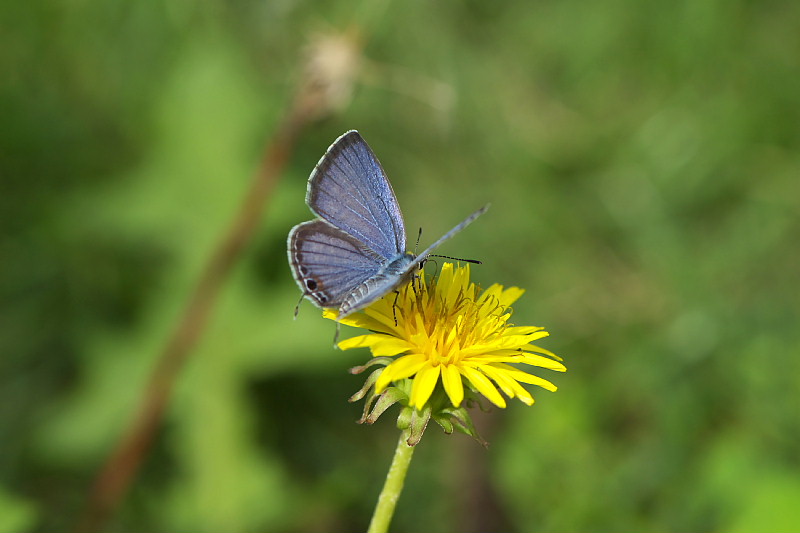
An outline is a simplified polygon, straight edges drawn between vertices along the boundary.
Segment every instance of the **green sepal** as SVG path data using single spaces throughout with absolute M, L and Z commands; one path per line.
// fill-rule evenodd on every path
M 454 408 L 452 406 L 441 410 L 434 416 L 434 420 L 449 434 L 453 432 L 453 429 L 472 437 L 480 443 L 483 447 L 488 447 L 488 442 L 483 439 L 478 433 L 473 423 L 468 410 L 464 407 Z
M 379 357 L 375 357 L 371 359 L 363 365 L 358 366 L 350 368 L 349 372 L 354 375 L 362 373 L 363 371 L 372 366 L 378 365 L 387 366 L 394 360 L 392 357 L 384 356 Z
M 372 372 L 367 378 L 362 388 L 351 396 L 348 401 L 352 403 L 357 401 L 365 397 L 369 391 L 370 394 L 376 381 L 382 372 L 384 368 L 380 368 Z M 362 369 L 362 370 L 366 369 L 366 366 L 362 367 L 356 367 Z M 352 371 L 355 369 L 351 369 L 351 373 L 358 373 Z
M 405 393 L 401 390 L 395 387 L 389 387 L 377 396 L 373 394 L 372 398 L 365 404 L 364 415 L 359 423 L 373 424 L 389 407 L 398 402 L 408 399 Z M 369 408 L 374 402 L 374 407 Z
M 410 446 L 414 446 L 419 443 L 432 416 L 432 411 L 429 405 L 427 403 L 421 411 L 409 407 L 401 411 L 401 416 L 404 411 L 411 411 L 408 423 L 409 436 L 406 443 Z M 398 418 L 398 427 L 400 427 L 400 418 Z

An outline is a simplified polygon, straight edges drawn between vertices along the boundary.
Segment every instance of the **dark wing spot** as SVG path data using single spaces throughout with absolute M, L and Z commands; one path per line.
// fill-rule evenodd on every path
M 310 279 L 306 280 L 306 285 L 308 289 L 313 291 L 314 290 L 316 289 L 318 285 L 317 284 L 313 279 Z

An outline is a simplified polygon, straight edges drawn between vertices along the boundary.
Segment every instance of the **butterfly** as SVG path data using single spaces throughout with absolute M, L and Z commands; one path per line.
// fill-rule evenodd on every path
M 351 130 L 340 136 L 327 150 L 310 175 L 307 188 L 306 203 L 318 218 L 293 226 L 288 237 L 288 259 L 294 277 L 304 296 L 320 308 L 338 308 L 338 320 L 363 309 L 410 280 L 435 248 L 462 230 L 488 209 L 488 204 L 473 213 L 418 255 L 407 251 L 404 221 L 397 199 L 385 173 L 374 153 L 357 131 Z

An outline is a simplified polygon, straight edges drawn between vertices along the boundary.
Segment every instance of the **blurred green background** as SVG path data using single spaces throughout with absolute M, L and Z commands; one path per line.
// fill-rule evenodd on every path
M 358 128 L 379 156 L 403 207 L 409 234 L 424 226 L 426 244 L 486 201 L 491 211 L 440 252 L 483 259 L 472 278 L 485 286 L 496 282 L 528 289 L 515 308 L 515 323 L 547 326 L 553 336 L 540 343 L 566 358 L 568 374 L 538 372 L 561 387 L 555 395 L 538 389 L 531 409 L 518 402 L 477 418 L 491 448 L 485 450 L 463 435 L 446 436 L 432 426 L 418 448 L 393 526 L 393 531 L 800 531 L 800 329 L 797 322 L 800 280 L 800 3 L 790 0 L 575 1 L 366 2 L 45 0 L 0 5 L 0 532 L 65 531 L 77 522 L 93 478 L 138 407 L 148 375 L 210 253 L 232 218 L 304 70 L 304 51 L 315 38 L 358 27 L 365 44 L 352 96 L 338 113 L 306 130 L 269 202 L 256 237 L 226 283 L 207 330 L 180 377 L 161 430 L 128 497 L 105 531 L 343 532 L 365 529 L 395 445 L 394 410 L 372 427 L 355 425 L 361 409 L 345 400 L 361 383 L 345 371 L 369 354 L 331 350 L 333 328 L 307 301 L 292 321 L 298 291 L 286 265 L 285 240 L 289 227 L 311 216 L 303 202 L 307 176 L 328 145 L 346 129 Z

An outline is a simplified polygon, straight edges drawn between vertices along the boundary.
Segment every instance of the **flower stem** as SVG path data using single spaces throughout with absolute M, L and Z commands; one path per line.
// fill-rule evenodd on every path
M 392 518 L 396 504 L 402 490 L 409 465 L 415 448 L 406 444 L 410 433 L 406 430 L 402 432 L 383 488 L 380 495 L 369 526 L 368 533 L 386 533 Z

